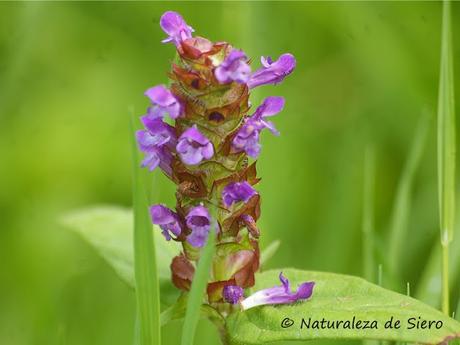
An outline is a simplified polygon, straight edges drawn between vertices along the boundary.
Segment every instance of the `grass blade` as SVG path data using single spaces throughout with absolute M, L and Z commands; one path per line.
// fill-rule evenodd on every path
M 139 327 L 140 345 L 161 345 L 160 320 L 160 297 L 154 240 L 151 221 L 148 212 L 148 203 L 146 193 L 145 178 L 140 166 L 139 154 L 134 137 L 134 117 L 132 114 L 131 119 L 131 129 L 130 134 L 132 147 L 133 175 L 133 200 L 134 222 L 134 260 L 136 293 Z
M 215 249 L 215 238 L 217 229 L 217 225 L 214 220 L 208 238 L 207 242 L 202 251 L 193 279 L 191 289 L 188 295 L 187 306 L 182 333 L 181 345 L 192 345 L 194 340 L 195 333 L 198 321 L 200 317 L 200 310 L 207 284 L 210 270 Z M 212 219 L 216 219 L 215 207 L 210 207 L 211 211 Z
M 399 264 L 401 260 L 402 247 L 407 233 L 408 225 L 408 221 L 411 205 L 411 192 L 416 172 L 422 156 L 427 136 L 429 126 L 429 119 L 427 114 L 423 114 L 420 118 L 407 160 L 404 167 L 398 186 L 390 223 L 389 258 L 390 269 L 395 281 L 399 281 Z
M 269 244 L 266 248 L 261 251 L 260 258 L 260 264 L 261 266 L 266 264 L 268 260 L 269 260 L 275 255 L 281 244 L 281 240 L 275 240 Z
M 438 190 L 440 221 L 442 256 L 442 309 L 445 314 L 449 315 L 449 245 L 453 237 L 455 212 L 455 129 L 453 63 L 450 2 L 445 0 L 443 4 L 442 36 L 441 55 L 439 87 L 438 104 Z
M 364 177 L 363 200 L 362 241 L 363 249 L 362 247 L 363 257 L 363 272 L 364 278 L 371 282 L 375 282 L 375 268 L 376 266 L 374 252 L 374 196 L 375 174 L 375 155 L 374 150 L 371 146 L 366 149 L 364 160 Z

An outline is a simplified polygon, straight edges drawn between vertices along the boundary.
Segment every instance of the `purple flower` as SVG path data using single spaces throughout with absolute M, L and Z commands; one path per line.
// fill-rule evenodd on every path
M 172 119 L 178 118 L 182 113 L 182 106 L 178 99 L 163 85 L 159 85 L 148 89 L 145 93 L 146 97 L 147 95 L 155 106 L 148 108 L 148 116 L 152 118 L 162 118 L 165 114 L 169 114 Z
M 151 172 L 159 166 L 166 174 L 171 175 L 172 171 L 171 169 L 172 155 L 170 149 L 174 147 L 176 140 L 174 130 L 171 126 L 163 122 L 162 118 L 151 118 L 145 115 L 142 120 L 146 129 L 137 131 L 136 134 L 137 141 L 141 150 L 145 153 L 145 157 L 142 163 L 142 167 L 148 167 Z
M 187 241 L 194 247 L 203 247 L 206 242 L 210 229 L 211 222 L 211 218 L 207 209 L 204 206 L 200 205 L 194 207 L 190 210 L 185 218 L 187 226 L 193 232 L 187 237 Z
M 241 127 L 236 135 L 233 139 L 232 144 L 233 149 L 237 152 L 243 151 L 253 158 L 257 158 L 260 152 L 261 147 L 259 140 L 260 133 L 264 128 L 268 128 L 274 135 L 280 135 L 272 123 L 264 118 L 274 116 L 284 108 L 284 98 L 274 96 L 270 97 L 267 97 L 262 104 L 258 107 L 253 115 L 246 120 L 245 124 Z
M 174 129 L 173 127 L 166 123 L 160 118 L 151 118 L 147 116 L 142 117 L 142 121 L 146 129 L 144 130 L 138 131 L 137 138 L 142 151 L 147 151 L 153 146 L 160 147 L 164 145 L 174 147 L 175 141 L 176 141 Z
M 181 15 L 175 12 L 171 11 L 166 11 L 162 16 L 160 20 L 160 25 L 164 32 L 170 36 L 162 41 L 162 43 L 174 42 L 175 46 L 180 46 L 182 41 L 192 37 L 191 33 L 195 30 L 185 22 Z
M 194 165 L 199 164 L 202 160 L 206 159 L 210 159 L 214 153 L 214 149 L 212 144 L 197 128 L 195 124 L 192 127 L 188 129 L 180 136 L 176 149 L 184 163 L 190 165 Z
M 235 81 L 238 83 L 246 83 L 249 78 L 251 70 L 249 65 L 247 63 L 247 58 L 243 51 L 237 50 L 232 50 L 222 63 L 216 68 L 214 73 L 217 80 L 222 84 L 226 84 Z
M 250 78 L 247 84 L 249 88 L 253 88 L 260 85 L 269 84 L 276 84 L 280 82 L 295 69 L 296 61 L 292 54 L 287 53 L 280 56 L 277 61 L 273 62 L 270 57 L 261 57 L 261 62 L 263 67 L 253 73 Z
M 301 300 L 308 299 L 312 295 L 315 282 L 305 282 L 300 284 L 296 292 L 291 292 L 290 287 L 289 280 L 283 276 L 281 271 L 279 278 L 282 284 L 282 285 L 257 291 L 253 294 L 241 302 L 242 309 L 246 310 L 253 307 L 270 304 L 289 304 Z
M 153 224 L 159 225 L 162 230 L 162 233 L 168 242 L 171 238 L 171 233 L 176 236 L 176 237 L 180 235 L 182 230 L 180 225 L 179 218 L 176 213 L 172 211 L 168 208 L 161 204 L 157 204 L 159 205 L 154 205 L 150 207 L 150 212 Z
M 244 201 L 244 203 L 247 203 L 249 199 L 257 193 L 251 185 L 248 182 L 244 181 L 242 182 L 238 182 L 230 183 L 223 189 L 222 194 L 223 201 L 226 207 L 230 207 L 234 203 L 241 202 L 239 201 Z
M 244 292 L 244 291 L 240 286 L 234 285 L 226 285 L 223 289 L 222 294 L 225 301 L 231 304 L 237 304 L 243 296 Z

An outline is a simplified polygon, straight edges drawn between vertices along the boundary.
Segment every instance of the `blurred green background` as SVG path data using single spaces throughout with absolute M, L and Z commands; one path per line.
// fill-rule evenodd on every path
M 161 14 L 168 9 L 179 11 L 199 35 L 215 40 L 226 40 L 245 50 L 257 67 L 260 54 L 276 57 L 282 52 L 292 52 L 297 58 L 297 70 L 281 85 L 262 87 L 253 92 L 252 101 L 256 105 L 266 95 L 283 95 L 287 102 L 285 110 L 274 119 L 282 136 L 264 135 L 258 173 L 263 179 L 258 188 L 263 197 L 261 222 L 263 245 L 280 238 L 282 246 L 268 267 L 294 266 L 303 269 L 331 271 L 358 275 L 362 274 L 361 231 L 363 200 L 363 158 L 366 147 L 373 145 L 376 153 L 375 213 L 379 244 L 385 240 L 397 185 L 418 120 L 424 111 L 431 115 L 430 132 L 411 196 L 412 204 L 401 269 L 403 286 L 408 282 L 415 287 L 431 247 L 438 241 L 435 117 L 439 63 L 441 4 L 437 2 L 194 2 L 72 2 L 1 2 L 0 10 L 0 344 L 10 345 L 35 344 L 90 344 L 105 345 L 132 344 L 135 308 L 133 293 L 86 243 L 58 223 L 59 216 L 67 210 L 93 204 L 117 204 L 129 206 L 131 202 L 130 151 L 128 127 L 130 107 L 141 116 L 149 103 L 142 93 L 149 87 L 164 82 L 174 51 L 172 46 L 159 44 L 164 35 L 158 24 Z M 174 186 L 162 177 L 157 177 L 155 198 L 172 206 Z M 454 54 L 460 57 L 460 4 L 453 3 Z M 215 331 L 204 321 L 198 329 L 199 344 L 216 344 Z M 165 344 L 178 344 L 181 322 L 176 322 L 164 328 Z M 455 84 L 460 85 L 460 67 L 456 66 Z

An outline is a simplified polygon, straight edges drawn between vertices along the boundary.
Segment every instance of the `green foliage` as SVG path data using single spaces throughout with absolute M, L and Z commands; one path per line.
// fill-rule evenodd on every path
M 274 240 L 276 241 L 271 242 L 268 246 L 261 251 L 260 256 L 260 265 L 264 265 L 275 255 L 279 248 L 281 244 L 282 243 L 278 240 Z
M 388 248 L 388 258 L 390 271 L 398 280 L 400 273 L 400 265 L 402 252 L 405 243 L 408 230 L 408 224 L 411 208 L 412 196 L 411 194 L 413 187 L 417 170 L 421 160 L 428 132 L 429 124 L 429 118 L 427 114 L 422 114 L 418 124 L 410 150 L 409 154 L 406 160 L 398 185 L 392 211 L 390 227 L 390 238 Z
M 97 250 L 100 255 L 111 265 L 119 276 L 128 284 L 134 288 L 134 267 L 133 234 L 133 214 L 131 210 L 126 208 L 114 206 L 95 206 L 71 212 L 62 217 L 62 223 L 79 234 L 86 241 Z M 175 289 L 171 286 L 169 265 L 173 257 L 178 254 L 180 250 L 180 246 L 177 242 L 171 241 L 167 242 L 161 234 L 161 230 L 156 226 L 149 225 L 153 232 L 155 239 L 156 252 L 159 280 L 162 288 L 161 295 L 163 302 L 168 298 L 171 299 L 171 295 L 175 296 L 177 293 L 170 293 Z
M 197 268 L 194 274 L 192 285 L 189 293 L 184 323 L 182 331 L 181 342 L 182 345 L 189 345 L 193 344 L 197 325 L 200 317 L 200 310 L 206 290 L 206 288 L 212 263 L 212 258 L 215 251 L 215 245 L 216 229 L 217 223 L 213 223 L 206 243 L 201 253 Z M 215 220 L 215 209 L 212 209 L 211 215 Z
M 453 238 L 455 215 L 455 195 L 456 191 L 455 180 L 456 141 L 454 93 L 453 56 L 450 4 L 450 0 L 443 0 L 442 36 L 440 74 L 439 81 L 438 112 L 438 195 L 440 219 L 440 224 L 442 252 L 442 308 L 445 313 L 449 314 L 450 307 L 449 302 L 449 245 Z
M 151 219 L 149 215 L 149 204 L 147 198 L 147 188 L 145 171 L 141 169 L 138 148 L 135 140 L 134 123 L 134 118 L 132 114 L 132 125 L 130 133 L 132 152 L 133 209 L 134 219 L 134 227 L 133 231 L 134 243 L 134 258 L 135 288 L 137 303 L 137 311 L 139 330 L 139 345 L 161 345 L 160 308 L 160 292 L 158 274 L 158 269 L 156 261 L 155 244 L 154 236 L 152 230 Z
M 444 315 L 440 312 L 412 298 L 382 288 L 357 277 L 328 273 L 303 271 L 291 269 L 282 270 L 294 286 L 305 281 L 316 281 L 313 295 L 310 300 L 292 305 L 276 306 L 266 306 L 231 315 L 227 322 L 227 328 L 233 344 L 255 345 L 273 341 L 288 340 L 343 339 L 374 339 L 379 340 L 437 344 L 460 335 L 460 323 Z M 354 317 L 358 320 L 377 320 L 379 329 L 301 329 L 302 317 L 307 321 L 310 317 L 314 320 L 320 320 L 324 318 L 330 320 L 350 320 Z M 414 330 L 407 329 L 409 317 L 419 318 L 430 320 L 442 320 L 443 324 L 441 329 L 423 329 Z M 254 290 L 273 286 L 279 284 L 278 275 L 280 271 L 268 271 L 259 275 Z M 401 320 L 401 329 L 384 329 L 385 324 L 392 316 L 394 320 Z M 281 322 L 286 318 L 290 318 L 295 322 L 291 327 L 281 328 Z

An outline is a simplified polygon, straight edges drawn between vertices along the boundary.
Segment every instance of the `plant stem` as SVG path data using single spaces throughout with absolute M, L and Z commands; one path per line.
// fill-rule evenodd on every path
M 447 242 L 446 244 L 442 244 L 442 311 L 447 315 L 449 315 L 449 245 Z
M 454 92 L 453 69 L 453 62 L 450 2 L 446 0 L 443 3 L 442 38 L 439 88 L 438 109 L 438 179 L 439 201 L 440 222 L 442 253 L 442 311 L 449 316 L 449 252 L 448 247 L 453 237 L 453 233 L 455 214 L 455 148 L 456 142 L 455 135 Z
M 365 279 L 373 283 L 376 279 L 375 274 L 374 245 L 374 194 L 375 172 L 375 156 L 373 147 L 368 147 L 365 152 L 364 165 L 363 213 L 362 228 L 363 274 Z

